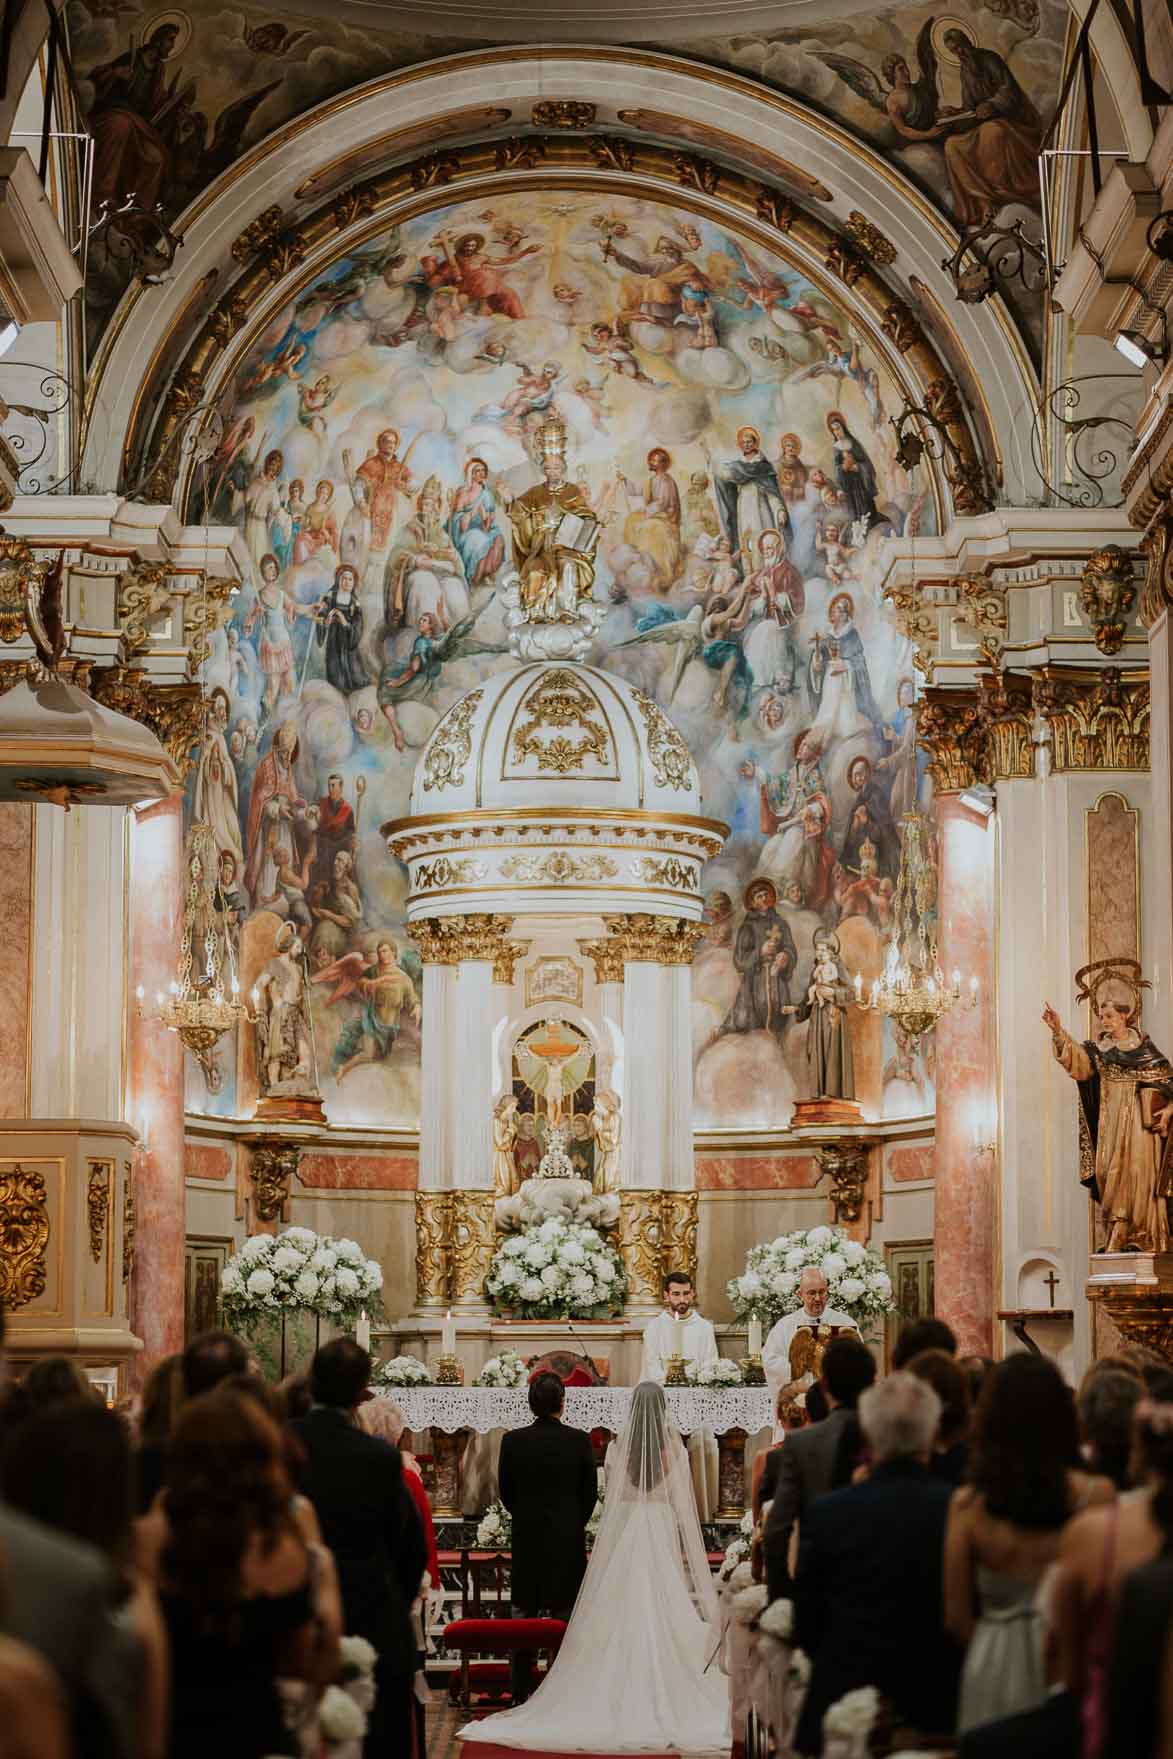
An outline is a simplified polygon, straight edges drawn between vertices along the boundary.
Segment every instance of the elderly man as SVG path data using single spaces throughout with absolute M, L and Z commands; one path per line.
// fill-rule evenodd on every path
M 791 1349 L 796 1333 L 804 1328 L 817 1332 L 825 1326 L 832 1337 L 843 1331 L 858 1332 L 855 1322 L 851 1317 L 828 1306 L 829 1286 L 824 1273 L 815 1267 L 808 1267 L 802 1274 L 799 1284 L 800 1307 L 777 1322 L 768 1335 L 763 1352 L 763 1363 L 772 1403 L 776 1403 L 778 1390 L 807 1371 L 800 1367 L 796 1374 L 791 1368 Z
M 795 1740 L 798 1754 L 822 1753 L 822 1720 L 828 1708 L 850 1690 L 870 1684 L 891 1704 L 897 1723 L 924 1734 L 945 1736 L 954 1728 L 961 1655 L 944 1629 L 942 1570 L 944 1537 L 951 1487 L 932 1477 L 929 1467 L 941 1406 L 931 1387 L 907 1373 L 897 1373 L 865 1392 L 859 1403 L 859 1420 L 873 1460 L 868 1479 L 820 1498 L 804 1517 L 794 1592 L 794 1641 L 811 1657 L 812 1673 Z

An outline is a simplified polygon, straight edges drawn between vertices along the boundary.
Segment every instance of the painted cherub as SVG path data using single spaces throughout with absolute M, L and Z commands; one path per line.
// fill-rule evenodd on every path
M 309 429 L 320 441 L 325 442 L 327 435 L 325 413 L 338 394 L 338 388 L 329 374 L 322 374 L 310 385 L 298 382 L 298 423 Z
M 856 552 L 856 547 L 843 540 L 843 525 L 837 521 L 827 521 L 819 520 L 814 547 L 823 553 L 825 559 L 824 576 L 837 585 L 847 581 L 858 581 L 858 576 L 851 566 L 851 558 Z
M 655 388 L 665 388 L 663 384 L 650 378 L 643 370 L 635 356 L 633 344 L 611 323 L 599 320 L 589 326 L 589 340 L 583 340 L 581 346 L 585 352 L 604 361 L 613 374 Z

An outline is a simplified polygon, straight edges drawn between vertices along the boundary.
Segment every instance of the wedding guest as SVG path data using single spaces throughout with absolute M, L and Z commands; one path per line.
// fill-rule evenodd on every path
M 308 1373 L 302 1372 L 288 1375 L 280 1382 L 278 1390 L 282 1398 L 284 1406 L 284 1420 L 289 1423 L 307 1415 L 312 1408 L 313 1402 Z
M 338 1631 L 324 1629 L 314 1609 L 314 1562 L 291 1514 L 292 1486 L 285 1468 L 281 1432 L 252 1400 L 220 1388 L 185 1403 L 172 1436 L 161 1503 L 166 1531 L 159 1558 L 161 1601 L 171 1640 L 173 1675 L 169 1759 L 206 1759 L 217 1753 L 240 1759 L 265 1759 L 299 1750 L 284 1718 L 277 1679 L 305 1680 L 316 1688 L 337 1675 Z
M 440 1587 L 439 1561 L 432 1512 L 419 1464 L 409 1446 L 412 1437 L 407 1431 L 405 1415 L 393 1399 L 379 1396 L 369 1399 L 357 1408 L 357 1423 L 366 1433 L 380 1437 L 398 1450 L 404 1475 L 404 1483 L 414 1503 L 423 1531 L 427 1556 L 426 1573 L 429 1587 Z
M 1135 1570 L 1122 1587 L 1108 1687 L 1106 1729 L 1102 1759 L 1171 1759 L 1173 1752 L 1173 1552 L 1173 1526 L 1169 1527 L 1165 1555 Z
M 162 1485 L 165 1452 L 183 1396 L 182 1353 L 174 1353 L 160 1359 L 150 1371 L 144 1384 L 138 1430 L 138 1445 L 134 1461 L 136 1480 L 135 1503 L 137 1514 L 146 1514 Z
M 992 1358 L 978 1355 L 970 1355 L 960 1359 L 960 1364 L 968 1377 L 970 1390 L 971 1410 L 975 1412 L 986 1382 L 996 1365 Z
M 122 1693 L 128 1706 L 134 1706 L 137 1723 L 137 1751 L 141 1759 L 164 1759 L 168 1714 L 168 1659 L 166 1634 L 154 1588 L 137 1569 L 134 1556 L 131 1451 L 127 1427 L 117 1415 L 89 1398 L 57 1403 L 29 1418 L 8 1441 L 3 1457 L 3 1486 L 6 1503 L 57 1532 L 94 1547 L 106 1558 L 116 1574 L 120 1604 L 115 1619 L 121 1637 Z
M 800 1380 L 780 1387 L 775 1402 L 775 1420 L 774 1439 L 768 1449 L 761 1450 L 754 1460 L 751 1478 L 751 1507 L 756 1521 L 760 1519 L 763 1506 L 773 1500 L 776 1488 L 782 1448 L 788 1436 L 806 1426 L 808 1420 L 805 1403 L 805 1386 Z
M 821 1384 L 830 1411 L 825 1419 L 790 1436 L 779 1452 L 776 1487 L 764 1537 L 764 1553 L 771 1601 L 789 1592 L 791 1583 L 790 1554 L 792 1532 L 816 1498 L 831 1490 L 840 1456 L 840 1442 L 855 1431 L 857 1406 L 861 1395 L 877 1378 L 874 1356 L 856 1335 L 832 1338 L 823 1356 Z
M 1166 1526 L 1173 1528 L 1173 1404 L 1145 1400 L 1135 1405 L 1132 1476 L 1138 1488 L 1127 1490 L 1113 1502 L 1078 1515 L 1064 1531 L 1053 1595 L 1053 1677 L 1074 1691 L 1081 1699 L 1084 1759 L 1099 1759 L 1104 1744 L 1106 1684 L 1121 1586 L 1135 1569 L 1156 1559 L 1167 1546 Z M 1097 1376 L 1087 1389 L 1088 1394 L 1114 1380 L 1130 1384 L 1126 1376 L 1108 1374 Z M 1165 1374 L 1166 1396 L 1173 1400 L 1173 1374 Z
M 241 1339 L 228 1332 L 212 1330 L 198 1335 L 185 1348 L 181 1360 L 183 1398 L 189 1400 L 209 1391 L 231 1376 L 249 1372 L 249 1353 Z
M 538 1372 L 528 1386 L 528 1403 L 535 1419 L 529 1426 L 508 1431 L 502 1439 L 498 1471 L 500 1499 L 512 1516 L 511 1598 L 515 1617 L 532 1618 L 544 1615 L 567 1621 L 587 1568 L 585 1530 L 597 1500 L 597 1474 L 589 1435 L 561 1423 L 565 1388 L 556 1373 Z M 515 1702 L 523 1701 L 529 1684 L 528 1657 L 520 1657 L 514 1664 L 513 1691 Z
M 162 1487 L 169 1436 L 182 1402 L 209 1391 L 229 1377 L 245 1373 L 249 1366 L 248 1352 L 240 1338 L 223 1331 L 208 1331 L 193 1338 L 179 1357 L 166 1357 L 155 1369 L 161 1379 L 152 1392 L 152 1403 L 158 1399 L 158 1409 L 151 1421 L 149 1439 L 145 1430 L 136 1461 L 137 1481 L 136 1511 L 145 1516 Z M 172 1364 L 178 1362 L 177 1379 Z
M 947 1735 L 955 1718 L 960 1651 L 943 1629 L 942 1552 L 950 1498 L 949 1487 L 929 1472 L 932 1445 L 940 1414 L 940 1401 L 926 1381 L 898 1372 L 861 1394 L 858 1415 L 873 1464 L 866 1480 L 819 1498 L 804 1514 L 793 1597 L 795 1642 L 810 1658 L 812 1671 L 795 1739 L 797 1753 L 822 1753 L 822 1719 L 828 1707 L 852 1689 L 873 1685 L 891 1705 L 898 1721 L 924 1734 Z
M 893 1372 L 906 1368 L 913 1358 L 929 1350 L 941 1351 L 950 1357 L 957 1357 L 957 1343 L 953 1330 L 943 1321 L 931 1315 L 908 1322 L 902 1326 L 892 1351 L 891 1363 Z
M 1085 1377 L 1077 1404 L 1084 1461 L 1090 1471 L 1108 1477 L 1120 1492 L 1132 1485 L 1133 1433 L 1136 1408 L 1145 1394 L 1144 1382 L 1134 1373 L 1107 1371 Z
M 958 1733 L 1040 1706 L 1046 1696 L 1042 1628 L 1037 1598 L 1041 1577 L 1058 1556 L 1064 1524 L 1079 1510 L 1112 1498 L 1112 1484 L 1080 1470 L 1074 1398 L 1053 1362 L 1025 1352 L 999 1363 L 987 1380 L 975 1417 L 969 1484 L 953 1493 L 946 1544 L 945 1604 L 947 1628 L 967 1647 L 958 1722 Z
M 356 1411 L 365 1402 L 371 1370 L 371 1356 L 351 1338 L 341 1337 L 321 1347 L 314 1356 L 311 1371 L 312 1410 L 291 1426 L 308 1455 L 299 1486 L 312 1502 L 338 1570 L 347 1634 L 365 1637 L 377 1651 L 375 1707 L 369 1718 L 366 1750 L 370 1759 L 411 1751 L 413 1725 L 412 1694 L 416 1649 L 410 1610 L 419 1590 L 427 1558 L 423 1534 L 395 1448 L 357 1427 Z
M 7 1636 L 0 1636 L 0 1726 L 4 1732 L 3 1751 L 6 1759 L 70 1759 L 69 1727 L 64 1697 L 51 1668 L 30 1647 Z
M 964 1482 L 968 1470 L 971 1411 L 969 1378 L 959 1363 L 943 1350 L 929 1349 L 913 1357 L 907 1364 L 908 1372 L 932 1386 L 940 1401 L 942 1409 L 931 1462 L 933 1474 L 955 1487 Z
M 62 1356 L 53 1356 L 33 1364 L 25 1374 L 21 1383 L 24 1395 L 25 1410 L 30 1415 L 60 1403 L 81 1400 L 93 1401 L 97 1396 L 89 1379 L 74 1361 Z

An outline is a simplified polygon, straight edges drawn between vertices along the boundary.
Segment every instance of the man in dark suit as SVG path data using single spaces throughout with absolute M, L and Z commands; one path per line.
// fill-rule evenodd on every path
M 339 1577 L 346 1634 L 364 1636 L 378 1652 L 376 1672 L 377 1702 L 369 1720 L 366 1749 L 370 1759 L 411 1750 L 411 1695 L 417 1648 L 410 1614 L 426 1565 L 426 1548 L 420 1521 L 403 1481 L 399 1450 L 356 1427 L 354 1413 L 366 1399 L 371 1366 L 370 1354 L 349 1338 L 336 1338 L 317 1351 L 311 1369 L 312 1409 L 291 1426 L 308 1456 L 299 1487 L 315 1506 L 325 1543 L 333 1553 Z
M 867 1480 L 818 1498 L 804 1514 L 794 1589 L 794 1642 L 810 1656 L 812 1672 L 794 1744 L 800 1754 L 821 1754 L 823 1717 L 831 1705 L 855 1688 L 873 1685 L 890 1704 L 898 1724 L 927 1734 L 948 1735 L 955 1725 L 961 1653 L 943 1626 L 943 1549 L 951 1486 L 932 1476 L 928 1466 L 942 1406 L 931 1386 L 907 1373 L 897 1373 L 863 1394 L 858 1415 L 873 1463 Z
M 185 1402 L 213 1389 L 232 1376 L 244 1374 L 248 1369 L 248 1354 L 244 1343 L 235 1335 L 222 1331 L 209 1331 L 198 1335 L 186 1347 L 180 1360 L 182 1397 Z M 136 1458 L 136 1509 L 141 1516 L 148 1512 L 162 1487 L 166 1461 L 167 1445 L 165 1441 L 146 1441 L 139 1446 Z
M 501 1500 L 512 1516 L 511 1599 L 515 1616 L 568 1618 L 586 1570 L 585 1529 L 597 1501 L 597 1476 L 589 1435 L 563 1425 L 564 1386 L 557 1375 L 543 1371 L 530 1382 L 528 1397 L 535 1421 L 528 1427 L 507 1432 L 502 1441 L 498 1473 Z M 530 1678 L 528 1657 L 515 1657 L 512 1694 L 518 1703 L 526 1696 Z
M 845 1335 L 831 1339 L 823 1358 L 821 1383 L 830 1409 L 825 1419 L 788 1435 L 778 1454 L 776 1488 L 764 1536 L 764 1553 L 771 1600 L 789 1594 L 791 1587 L 789 1556 L 792 1531 L 814 1500 L 833 1488 L 837 1460 L 848 1468 L 857 1427 L 856 1408 L 861 1394 L 876 1380 L 875 1358 L 857 1336 Z

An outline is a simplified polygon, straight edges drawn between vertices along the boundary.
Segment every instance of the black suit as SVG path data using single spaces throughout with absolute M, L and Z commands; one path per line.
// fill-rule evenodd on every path
M 378 1698 L 368 1732 L 368 1752 L 375 1753 L 389 1739 L 409 1739 L 409 1690 L 416 1663 L 416 1646 L 410 1613 L 426 1564 L 426 1547 L 419 1517 L 403 1482 L 399 1450 L 357 1428 L 346 1411 L 318 1406 L 290 1426 L 307 1452 L 299 1487 L 314 1505 L 326 1544 L 335 1555 L 347 1634 L 364 1636 L 380 1654 L 377 1675 Z
M 827 1709 L 847 1692 L 870 1684 L 891 1701 L 901 1722 L 930 1733 L 947 1734 L 955 1727 L 961 1653 L 943 1627 L 943 1547 L 951 1488 L 910 1460 L 897 1460 L 877 1467 L 866 1482 L 822 1496 L 804 1511 L 794 1594 L 795 1641 L 811 1658 L 812 1673 L 795 1744 L 800 1753 L 822 1752 L 822 1720 Z
M 791 1594 L 789 1555 L 792 1529 L 815 1499 L 833 1489 L 835 1466 L 841 1443 L 857 1421 L 854 1410 L 838 1405 L 824 1420 L 789 1434 L 777 1452 L 771 1509 L 766 1525 L 763 1542 L 770 1597 L 776 1599 Z
M 586 1570 L 585 1528 L 597 1501 L 597 1477 L 589 1435 L 549 1417 L 503 1436 L 499 1464 L 500 1498 L 512 1516 L 512 1603 L 530 1616 L 544 1610 L 562 1614 L 572 1606 Z

